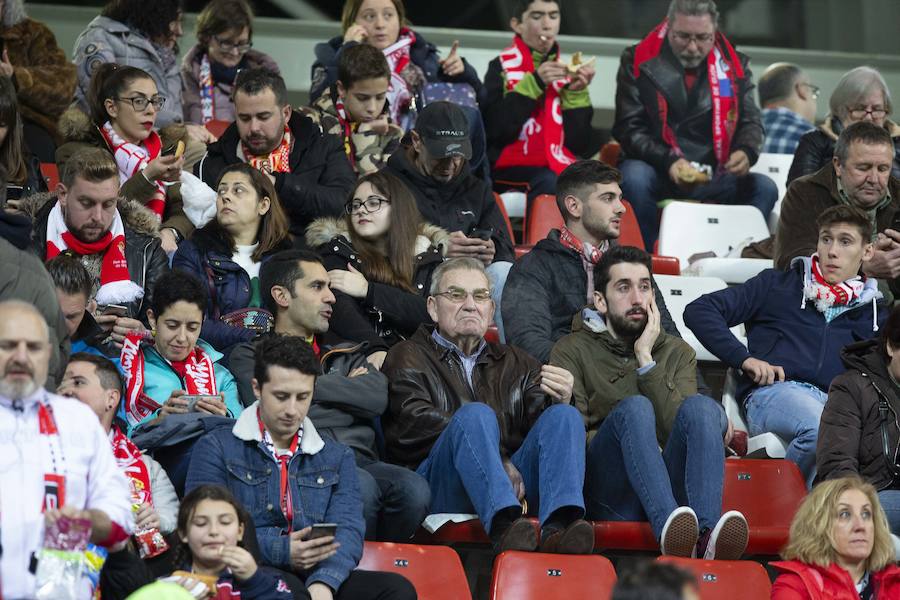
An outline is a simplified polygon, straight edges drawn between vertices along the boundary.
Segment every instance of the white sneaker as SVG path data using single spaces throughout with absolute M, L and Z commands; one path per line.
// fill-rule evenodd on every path
M 749 536 L 749 529 L 746 519 L 743 514 L 738 511 L 733 510 L 727 512 L 721 516 L 711 533 L 703 557 L 707 560 L 737 560 L 742 557 L 747 547 Z
M 699 535 L 699 524 L 695 512 L 689 507 L 682 506 L 675 509 L 669 516 L 662 530 L 660 541 L 661 554 L 682 557 L 691 557 L 695 549 Z

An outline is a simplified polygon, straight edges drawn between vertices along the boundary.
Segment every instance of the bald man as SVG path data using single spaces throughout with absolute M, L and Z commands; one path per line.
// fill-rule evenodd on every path
M 133 527 L 130 490 L 124 475 L 118 468 L 107 437 L 91 409 L 79 401 L 49 393 L 43 387 L 47 379 L 51 349 L 47 324 L 33 305 L 19 301 L 0 302 L 0 539 L 3 551 L 0 557 L 0 596 L 7 598 L 35 597 L 35 577 L 29 569 L 33 554 L 40 548 L 46 526 L 64 517 L 89 519 L 92 527 L 91 542 L 103 546 L 116 546 L 128 538 Z

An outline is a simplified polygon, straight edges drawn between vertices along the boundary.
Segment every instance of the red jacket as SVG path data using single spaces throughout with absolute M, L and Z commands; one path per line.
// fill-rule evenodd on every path
M 856 588 L 848 572 L 834 563 L 826 568 L 795 561 L 783 561 L 769 564 L 783 573 L 776 580 L 772 588 L 771 600 L 859 600 Z M 876 600 L 890 600 L 900 598 L 900 568 L 892 564 L 880 571 L 872 574 Z

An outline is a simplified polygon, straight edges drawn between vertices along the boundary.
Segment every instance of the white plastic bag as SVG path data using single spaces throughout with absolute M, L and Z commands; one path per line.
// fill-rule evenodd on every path
M 216 192 L 200 179 L 188 171 L 181 171 L 181 194 L 183 202 L 184 211 L 186 215 L 196 228 L 201 228 L 211 221 L 216 216 Z

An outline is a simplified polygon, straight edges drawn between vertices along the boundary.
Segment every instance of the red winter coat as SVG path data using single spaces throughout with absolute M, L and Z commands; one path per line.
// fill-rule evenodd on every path
M 769 564 L 783 573 L 776 579 L 771 592 L 771 600 L 859 600 L 856 588 L 848 572 L 834 563 L 826 568 L 795 561 L 783 561 Z M 874 600 L 890 600 L 900 598 L 900 568 L 892 564 L 879 571 L 872 574 L 874 585 Z

